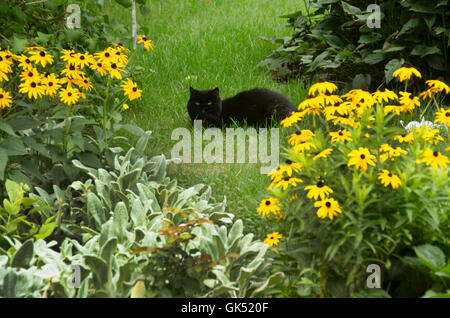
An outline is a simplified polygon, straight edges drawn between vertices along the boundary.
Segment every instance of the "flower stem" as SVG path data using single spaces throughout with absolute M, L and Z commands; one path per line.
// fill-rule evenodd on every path
M 107 132 L 106 128 L 107 124 L 107 102 L 109 97 L 109 93 L 110 87 L 111 79 L 109 76 L 107 84 L 106 92 L 103 105 L 103 126 L 105 143 L 107 144 Z

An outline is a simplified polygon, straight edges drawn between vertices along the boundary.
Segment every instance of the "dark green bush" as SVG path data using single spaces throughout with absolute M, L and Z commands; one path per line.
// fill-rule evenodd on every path
M 377 1 L 381 18 L 379 28 L 370 26 L 376 13 L 366 11 L 368 7 L 374 1 L 356 1 L 312 0 L 309 5 L 305 4 L 305 9 L 285 16 L 288 20 L 286 26 L 294 29 L 292 36 L 281 38 L 273 37 L 267 40 L 283 44 L 260 64 L 268 67 L 282 79 L 292 76 L 308 74 L 312 76 L 318 72 L 327 73 L 332 79 L 346 81 L 356 76 L 354 86 L 370 86 L 371 83 L 390 82 L 392 78 L 392 72 L 406 61 L 424 71 L 424 77 L 447 76 L 450 39 L 450 3 L 446 0 L 426 0 Z

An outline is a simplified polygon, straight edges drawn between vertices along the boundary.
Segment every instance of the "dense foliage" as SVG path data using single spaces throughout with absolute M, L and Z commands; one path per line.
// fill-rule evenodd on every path
M 276 219 L 277 240 L 272 242 L 273 233 L 268 235 L 269 243 L 280 243 L 278 263 L 289 275 L 285 285 L 285 296 L 373 296 L 418 297 L 448 292 L 450 281 L 449 261 L 450 215 L 449 195 L 450 191 L 449 165 L 450 139 L 448 128 L 450 121 L 450 111 L 435 104 L 435 94 L 449 94 L 450 88 L 441 81 L 427 81 L 428 89 L 418 97 L 406 91 L 395 92 L 386 89 L 372 93 L 357 88 L 341 95 L 336 95 L 337 85 L 322 80 L 311 87 L 308 98 L 299 105 L 299 111 L 282 121 L 285 127 L 295 126 L 298 130 L 289 136 L 290 147 L 285 152 L 286 162 L 270 173 L 271 182 L 268 188 L 273 196 L 263 200 L 258 210 L 261 216 Z M 382 274 L 382 289 L 369 289 L 367 269 L 372 263 L 380 267 Z M 435 111 L 432 121 L 412 122 L 402 128 L 400 122 L 417 115 L 431 104 Z M 420 76 L 415 68 L 402 68 L 393 73 L 403 81 L 411 80 L 413 72 Z M 307 117 L 314 117 L 314 130 L 302 125 Z M 430 92 L 436 83 L 440 88 Z
M 281 38 L 273 37 L 267 40 L 283 44 L 261 63 L 283 78 L 308 74 L 312 76 L 318 72 L 328 74 L 329 79 L 348 82 L 349 78 L 353 79 L 353 88 L 370 87 L 374 88 L 382 82 L 389 83 L 392 79 L 392 72 L 407 62 L 421 68 L 426 78 L 448 75 L 450 50 L 450 2 L 437 0 L 430 1 L 412 0 L 392 1 L 394 0 L 376 1 L 377 9 L 369 8 L 373 1 L 362 1 L 313 0 L 308 2 L 303 10 L 285 16 L 288 20 L 287 26 L 294 29 L 292 36 Z

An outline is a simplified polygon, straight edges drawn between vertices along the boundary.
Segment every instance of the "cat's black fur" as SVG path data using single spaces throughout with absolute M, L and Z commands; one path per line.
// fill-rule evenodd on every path
M 219 127 L 232 125 L 234 121 L 241 123 L 245 122 L 251 126 L 264 126 L 270 123 L 272 117 L 278 121 L 280 121 L 291 114 L 291 112 L 296 111 L 295 105 L 282 94 L 262 88 L 256 88 L 242 92 L 234 96 L 221 100 L 218 88 L 210 90 L 196 90 L 190 86 L 190 98 L 187 105 L 188 112 L 192 120 L 198 119 L 206 122 L 206 125 Z

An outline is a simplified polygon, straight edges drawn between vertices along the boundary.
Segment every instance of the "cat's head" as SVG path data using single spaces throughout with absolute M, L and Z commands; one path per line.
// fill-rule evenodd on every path
M 190 98 L 188 104 L 191 107 L 195 110 L 195 113 L 199 113 L 205 112 L 217 115 L 221 115 L 222 105 L 221 99 L 219 93 L 219 88 L 217 87 L 211 90 L 206 89 L 204 90 L 197 90 L 191 87 L 190 88 Z

